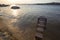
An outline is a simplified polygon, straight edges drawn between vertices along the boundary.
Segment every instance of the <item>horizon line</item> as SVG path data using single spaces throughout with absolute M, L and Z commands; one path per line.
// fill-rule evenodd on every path
M 18 4 L 38 4 L 36 3 L 15 3 Z M 44 2 L 45 3 L 60 3 L 60 2 Z M 1 4 L 5 4 L 5 3 L 0 3 Z M 40 3 L 41 3 L 41 2 L 37 2 Z M 6 3 L 6 5 L 7 4 L 9 3 Z M 12 4 L 12 3 L 11 2 L 11 4 Z M 42 3 L 43 3 L 43 2 L 42 2 Z

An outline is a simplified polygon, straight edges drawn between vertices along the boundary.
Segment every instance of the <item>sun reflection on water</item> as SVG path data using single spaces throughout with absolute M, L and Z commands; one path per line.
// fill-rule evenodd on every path
M 17 15 L 18 17 L 19 12 L 18 14 L 18 10 L 12 10 L 12 15 L 16 17 Z

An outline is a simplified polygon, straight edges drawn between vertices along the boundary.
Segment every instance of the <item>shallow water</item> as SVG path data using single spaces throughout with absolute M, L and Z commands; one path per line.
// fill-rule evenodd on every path
M 48 22 L 47 23 L 47 27 L 46 34 L 49 39 L 54 40 L 59 39 L 60 35 L 60 24 L 59 26 L 60 22 L 60 6 L 58 5 L 19 5 L 20 9 L 11 9 L 11 5 L 10 7 L 0 7 L 0 15 L 2 15 L 4 19 L 4 23 L 5 22 L 7 22 L 5 20 L 7 20 L 9 24 L 13 24 L 14 27 L 20 27 L 22 31 L 23 30 L 24 31 L 28 28 L 34 28 L 30 25 L 34 24 L 32 25 L 36 26 L 37 25 L 33 25 L 37 23 L 37 18 L 40 16 L 45 16 L 47 18 Z M 51 38 L 51 36 L 52 36 L 52 37 Z

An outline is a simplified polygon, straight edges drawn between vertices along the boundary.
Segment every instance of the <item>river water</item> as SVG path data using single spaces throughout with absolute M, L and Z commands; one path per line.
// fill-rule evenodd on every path
M 37 19 L 39 16 L 45 16 L 47 18 L 48 21 L 47 21 L 47 28 L 46 28 L 46 38 L 47 38 L 47 40 L 59 40 L 59 37 L 60 37 L 60 5 L 19 5 L 20 9 L 11 9 L 11 6 L 8 7 L 0 7 L 0 17 L 3 16 L 4 22 L 7 24 L 6 21 L 8 21 L 8 24 L 12 24 L 15 27 L 21 28 L 21 30 L 23 30 L 23 31 L 26 30 L 26 28 L 33 28 L 33 27 L 31 27 L 31 25 L 37 26 L 35 24 L 37 23 Z M 6 21 L 5 20 L 6 20 Z M 12 27 L 11 28 L 12 28 Z

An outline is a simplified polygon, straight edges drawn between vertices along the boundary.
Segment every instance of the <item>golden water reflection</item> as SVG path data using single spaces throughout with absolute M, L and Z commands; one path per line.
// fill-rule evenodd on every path
M 13 10 L 12 13 L 12 15 L 16 17 L 17 15 L 18 17 L 18 11 L 17 10 Z
M 15 37 L 15 39 L 17 39 L 17 40 L 34 40 L 34 36 L 33 35 L 35 34 L 33 32 L 35 31 L 35 28 L 34 28 L 35 26 L 33 28 L 33 24 L 29 21 L 30 17 L 29 17 L 29 19 L 26 20 L 27 16 L 25 18 L 22 17 L 25 15 L 25 11 L 29 11 L 26 8 L 25 10 L 22 10 L 22 9 L 16 9 L 14 10 L 14 9 L 11 9 L 11 7 L 8 8 L 2 8 L 3 10 L 1 10 L 2 11 L 2 15 L 3 15 L 3 23 L 6 24 L 3 26 L 3 28 L 8 28 L 6 30 L 8 30 L 10 33 L 12 33 L 12 36 Z M 20 19 L 20 17 L 23 18 L 23 20 Z M 28 26 L 28 25 L 31 25 L 31 26 Z M 17 26 L 16 24 L 18 24 Z M 5 25 L 7 25 L 5 26 Z M 26 34 L 28 34 L 26 35 Z M 27 13 L 27 12 L 26 12 Z M 25 19 L 25 20 L 24 20 Z M 21 21 L 20 20 L 21 20 Z M 18 21 L 18 22 L 17 22 Z M 31 23 L 31 24 L 30 24 Z M 27 38 L 26 38 L 27 37 Z

